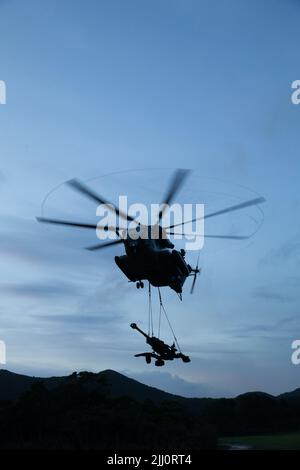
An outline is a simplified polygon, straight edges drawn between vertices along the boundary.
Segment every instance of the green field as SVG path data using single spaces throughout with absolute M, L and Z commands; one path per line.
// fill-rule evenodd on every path
M 222 449 L 224 447 L 227 448 L 233 446 L 238 446 L 240 445 L 253 450 L 300 450 L 300 433 L 288 434 L 264 435 L 251 436 L 233 437 L 223 438 L 219 439 L 219 445 Z

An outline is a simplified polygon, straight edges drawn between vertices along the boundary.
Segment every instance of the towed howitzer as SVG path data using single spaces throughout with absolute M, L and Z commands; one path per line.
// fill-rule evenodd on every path
M 147 344 L 151 345 L 153 352 L 148 352 L 136 354 L 135 357 L 145 357 L 147 363 L 151 363 L 152 358 L 156 359 L 155 364 L 157 366 L 162 366 L 166 363 L 164 361 L 177 359 L 181 358 L 184 363 L 190 362 L 190 358 L 177 350 L 174 342 L 171 347 L 165 343 L 157 337 L 148 335 L 142 330 L 138 327 L 136 323 L 132 323 L 130 327 L 140 332 L 146 339 Z

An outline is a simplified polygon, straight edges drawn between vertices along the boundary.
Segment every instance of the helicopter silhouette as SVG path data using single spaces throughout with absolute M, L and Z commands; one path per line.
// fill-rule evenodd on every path
M 182 300 L 182 288 L 187 278 L 192 276 L 193 280 L 190 293 L 193 293 L 197 276 L 200 272 L 198 256 L 197 265 L 193 268 L 187 263 L 185 250 L 176 250 L 174 245 L 168 237 L 176 234 L 174 228 L 199 219 L 195 219 L 166 227 L 162 227 L 161 222 L 168 205 L 172 202 L 191 170 L 176 169 L 158 213 L 156 225 L 143 225 L 135 218 L 119 209 L 116 205 L 111 203 L 81 181 L 74 179 L 67 182 L 70 187 L 98 204 L 104 205 L 117 216 L 128 223 L 136 224 L 134 231 L 135 236 L 131 236 L 131 229 L 125 230 L 117 226 L 99 226 L 99 224 L 91 224 L 52 218 L 37 217 L 38 222 L 81 228 L 109 231 L 113 231 L 120 238 L 88 247 L 88 250 L 95 251 L 123 243 L 125 250 L 125 254 L 115 257 L 115 262 L 119 268 L 123 272 L 130 282 L 136 283 L 136 288 L 143 288 L 145 279 L 154 287 L 162 287 L 167 286 L 174 290 Z M 205 214 L 202 219 L 210 218 L 259 204 L 266 200 L 262 197 L 258 197 L 211 213 Z M 249 238 L 249 236 L 219 235 L 205 235 L 204 237 L 210 238 L 242 240 Z M 146 237 L 136 237 L 136 233 L 140 230 L 148 233 Z

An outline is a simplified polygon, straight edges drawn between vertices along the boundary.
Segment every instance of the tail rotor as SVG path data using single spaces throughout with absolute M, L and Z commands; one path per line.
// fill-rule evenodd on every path
M 199 261 L 200 255 L 199 253 L 196 266 L 193 270 L 192 268 L 193 276 L 193 280 L 190 292 L 190 294 L 193 294 L 198 274 L 202 273 L 201 272 L 201 267 L 199 270 Z

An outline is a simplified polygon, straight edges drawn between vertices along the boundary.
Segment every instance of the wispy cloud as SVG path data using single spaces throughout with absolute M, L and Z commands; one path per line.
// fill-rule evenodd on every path
M 300 278 L 294 276 L 290 276 L 279 281 L 281 282 L 272 283 L 256 287 L 253 291 L 254 296 L 261 299 L 268 301 L 281 302 L 291 302 L 299 300 L 300 296 L 299 292 Z
M 51 280 L 47 282 L 34 282 L 22 284 L 5 284 L 0 285 L 0 293 L 5 295 L 11 295 L 15 297 L 29 297 L 37 299 L 44 299 L 55 298 L 63 296 L 79 296 L 84 294 L 82 287 L 73 283 L 69 283 L 55 280 Z
M 187 397 L 200 397 L 215 396 L 215 390 L 207 384 L 203 384 L 186 380 L 178 376 L 178 375 L 160 371 L 161 372 L 152 371 L 146 372 L 134 372 L 126 370 L 122 372 L 129 377 L 133 378 L 141 382 L 150 386 L 155 387 L 173 394 L 182 396 Z
M 271 267 L 277 265 L 284 264 L 292 262 L 298 266 L 300 263 L 300 235 L 294 238 L 284 242 L 278 247 L 273 249 L 269 250 L 267 254 L 260 258 L 259 262 L 259 266 Z
M 283 338 L 284 333 L 288 333 L 294 331 L 297 326 L 297 323 L 300 324 L 300 320 L 298 316 L 295 315 L 282 318 L 275 322 L 272 320 L 269 322 L 253 324 L 249 324 L 228 330 L 229 333 L 238 338 L 246 338 L 255 336 L 259 335 L 261 337 L 273 337 L 274 335 L 278 336 L 278 332 Z

